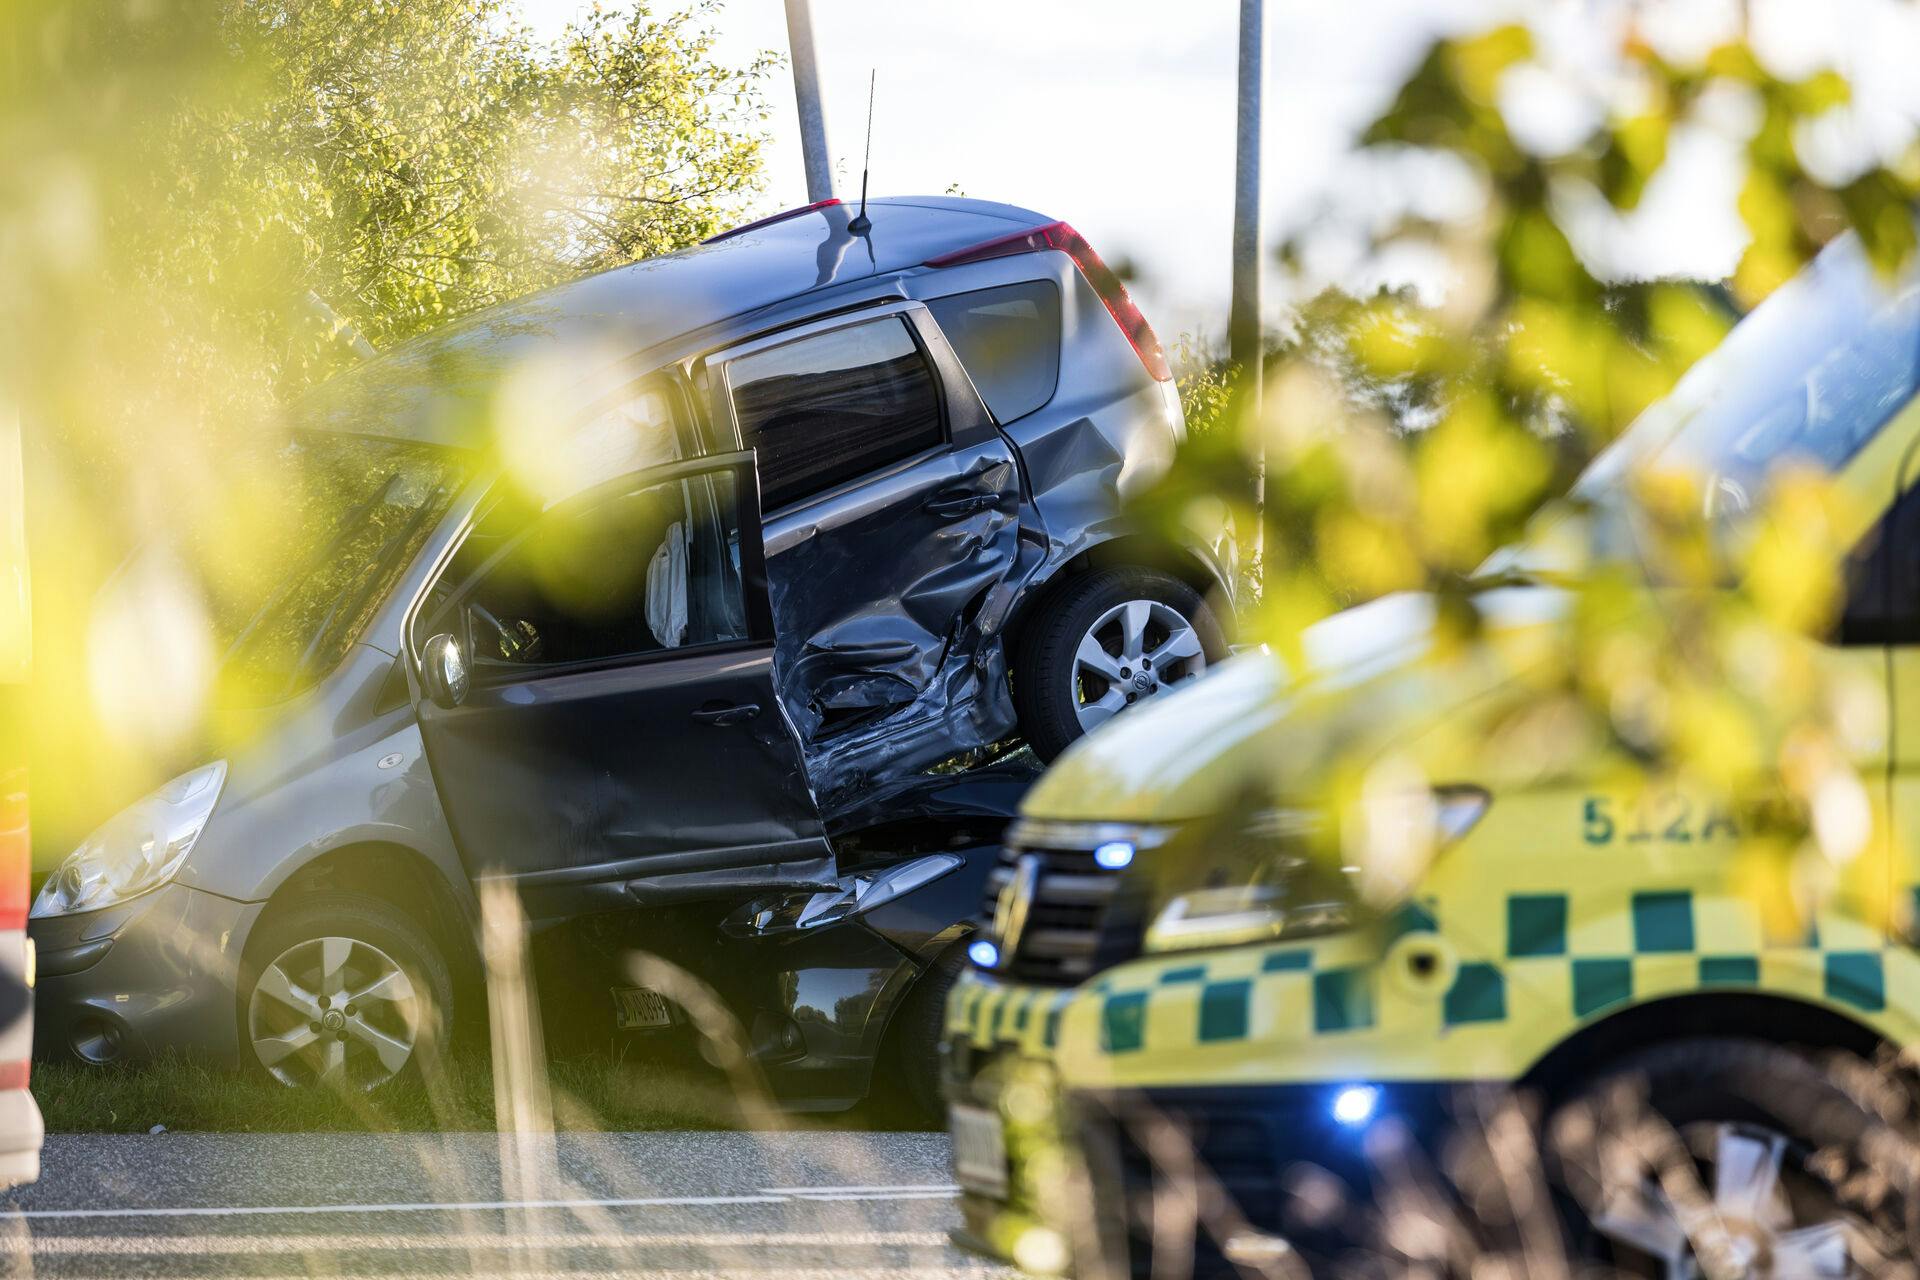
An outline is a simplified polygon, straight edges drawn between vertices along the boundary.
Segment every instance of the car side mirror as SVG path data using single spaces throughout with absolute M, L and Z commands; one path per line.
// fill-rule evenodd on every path
M 470 672 L 466 656 L 457 638 L 453 634 L 441 633 L 428 638 L 422 649 L 420 671 L 423 688 L 428 698 L 438 706 L 451 709 L 463 702 L 470 688 Z

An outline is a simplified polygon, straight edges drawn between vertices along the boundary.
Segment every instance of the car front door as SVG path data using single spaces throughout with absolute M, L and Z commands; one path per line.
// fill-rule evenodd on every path
M 777 701 L 752 455 L 737 453 L 650 468 L 598 486 L 542 511 L 526 511 L 507 499 L 482 509 L 409 626 L 412 677 L 427 754 L 457 845 L 474 876 L 511 876 L 554 910 L 629 902 L 698 885 L 811 880 L 830 874 L 831 858 L 804 774 L 799 747 Z M 450 636 L 466 671 L 458 681 L 422 666 L 447 649 Z
M 903 301 L 817 322 L 741 345 L 708 359 L 717 419 L 758 456 L 765 503 L 771 608 L 779 631 L 777 669 L 783 697 L 808 752 L 816 786 L 829 806 L 873 780 L 880 738 L 888 768 L 905 771 L 1002 736 L 1013 727 L 997 640 L 1021 566 L 1021 486 L 1015 455 L 923 306 Z

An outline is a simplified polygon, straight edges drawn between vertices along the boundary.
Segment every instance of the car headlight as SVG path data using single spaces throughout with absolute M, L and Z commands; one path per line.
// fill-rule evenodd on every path
M 1353 878 L 1358 869 L 1344 864 L 1319 815 L 1299 810 L 1266 810 L 1224 836 L 1204 836 L 1187 855 L 1200 869 L 1200 882 L 1161 890 L 1143 941 L 1147 951 L 1197 949 L 1309 937 L 1351 927 L 1362 908 Z M 1485 813 L 1490 799 L 1484 790 L 1471 787 L 1435 788 L 1429 818 L 1433 846 L 1440 849 L 1464 837 Z
M 178 872 L 214 809 L 226 777 L 226 764 L 222 760 L 182 775 L 109 820 L 66 857 L 39 892 L 30 914 L 37 918 L 96 910 L 120 903 L 165 884 Z

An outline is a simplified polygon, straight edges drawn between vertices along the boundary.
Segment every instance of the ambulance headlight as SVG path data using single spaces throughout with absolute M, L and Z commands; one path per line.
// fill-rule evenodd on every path
M 1475 786 L 1447 786 L 1434 789 L 1434 833 L 1437 847 L 1443 848 L 1461 839 L 1479 823 L 1489 807 L 1490 795 L 1486 790 Z
M 1350 926 L 1354 899 L 1351 885 L 1332 859 L 1317 853 L 1324 825 L 1319 815 L 1303 810 L 1272 809 L 1259 812 L 1237 826 L 1208 832 L 1183 832 L 1184 862 L 1190 870 L 1179 880 L 1160 887 L 1143 943 L 1150 952 L 1229 946 L 1326 933 Z
M 1305 810 L 1264 810 L 1236 828 L 1192 835 L 1182 858 L 1162 861 L 1188 864 L 1179 880 L 1161 885 L 1154 895 L 1143 945 L 1150 952 L 1231 946 L 1315 936 L 1350 928 L 1359 917 L 1364 868 L 1348 863 L 1322 816 Z M 1459 840 L 1479 822 L 1488 808 L 1489 794 L 1476 786 L 1436 788 L 1416 824 L 1422 847 L 1433 852 Z M 1387 906 L 1368 897 L 1372 907 Z

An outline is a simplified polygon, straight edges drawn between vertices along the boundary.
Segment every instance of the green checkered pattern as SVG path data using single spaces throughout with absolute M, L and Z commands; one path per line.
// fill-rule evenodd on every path
M 1000 985 L 991 980 L 969 974 L 948 1007 L 947 1033 L 978 1045 L 1003 1043 L 1023 1045 L 1031 1049 L 1051 1049 L 1057 1046 L 1062 1012 L 1076 993 L 1074 989 L 1047 989 Z
M 1701 902 L 1687 890 L 1661 889 L 1631 893 L 1623 915 L 1616 897 L 1584 924 L 1568 893 L 1516 893 L 1504 897 L 1504 921 L 1492 920 L 1474 937 L 1496 953 L 1463 961 L 1439 1004 L 1442 1029 L 1501 1023 L 1516 1013 L 1515 983 L 1539 997 L 1563 990 L 1572 1016 L 1583 1021 L 1641 997 L 1687 989 L 1734 989 L 1761 985 L 1763 956 L 1782 951 L 1800 951 L 1795 964 L 1817 966 L 1820 989 L 1830 1001 L 1874 1014 L 1886 1009 L 1885 940 L 1857 922 L 1837 919 L 1790 939 L 1763 939 L 1757 913 L 1722 896 Z M 1381 995 L 1378 957 L 1404 934 L 1438 931 L 1437 908 L 1431 902 L 1403 907 L 1363 949 L 1352 935 L 1207 953 L 1148 975 L 1124 968 L 1097 980 L 1085 992 L 1099 1002 L 1098 1048 L 1108 1055 L 1136 1054 L 1155 1047 L 1233 1043 L 1258 1035 L 1334 1037 L 1375 1028 Z M 1011 1043 L 1046 1052 L 1057 1046 L 1062 1013 L 1077 991 L 994 986 L 988 981 L 965 991 L 950 1012 L 950 1029 L 978 1043 Z M 1152 1015 L 1162 997 L 1181 1011 Z M 1636 964 L 1642 980 L 1658 987 L 1636 991 Z
M 1273 996 L 1281 988 L 1303 983 L 1314 1035 L 1333 1035 L 1364 1030 L 1375 1026 L 1378 972 L 1374 963 L 1328 962 L 1315 942 L 1272 947 L 1260 953 L 1254 975 L 1245 973 L 1244 951 L 1236 950 L 1235 971 L 1218 971 L 1209 960 L 1162 970 L 1155 981 L 1156 989 L 1199 987 L 1190 1039 L 1199 1045 L 1245 1040 L 1251 1032 L 1261 985 Z M 1092 988 L 1101 997 L 1100 1048 L 1107 1054 L 1129 1054 L 1147 1048 L 1147 1017 L 1155 994 L 1153 990 L 1117 990 L 1105 979 Z M 1410 903 L 1386 923 L 1385 941 L 1389 943 L 1410 932 L 1434 932 L 1438 927 L 1430 906 Z
M 1882 940 L 1858 924 L 1851 925 L 1848 945 L 1823 950 L 1821 930 L 1811 921 L 1803 936 L 1787 939 L 1764 939 L 1756 914 L 1722 897 L 1711 900 L 1716 920 L 1702 920 L 1702 906 L 1687 889 L 1634 892 L 1629 902 L 1627 945 L 1611 952 L 1604 942 L 1577 942 L 1569 933 L 1570 901 L 1566 894 L 1510 895 L 1506 912 L 1506 958 L 1512 975 L 1552 982 L 1550 966 L 1564 966 L 1573 1014 L 1584 1019 L 1635 999 L 1635 959 L 1646 957 L 1692 957 L 1694 980 L 1700 988 L 1754 987 L 1760 984 L 1762 955 L 1773 950 L 1819 951 L 1825 997 L 1870 1013 L 1886 1008 Z
M 1635 959 L 1690 957 L 1690 982 L 1699 988 L 1758 987 L 1764 950 L 1789 949 L 1818 952 L 1824 993 L 1832 1001 L 1872 1013 L 1886 1008 L 1886 984 L 1880 940 L 1853 925 L 1847 946 L 1822 951 L 1821 931 L 1810 924 L 1803 936 L 1763 943 L 1757 914 L 1730 924 L 1728 899 L 1714 899 L 1715 922 L 1702 921 L 1692 891 L 1664 889 L 1631 894 L 1623 937 L 1574 937 L 1574 908 L 1567 893 L 1512 894 L 1506 897 L 1504 954 L 1463 962 L 1441 1002 L 1441 1024 L 1447 1028 L 1504 1022 L 1513 1011 L 1512 980 L 1540 990 L 1562 983 L 1574 1015 L 1585 1020 L 1636 997 Z M 1274 947 L 1260 955 L 1258 978 L 1213 973 L 1204 961 L 1160 972 L 1158 986 L 1201 985 L 1192 1040 L 1200 1044 L 1245 1039 L 1254 1020 L 1255 982 L 1294 981 L 1309 984 L 1310 1031 L 1316 1038 L 1364 1030 L 1375 1026 L 1379 975 L 1376 963 L 1327 962 L 1314 944 Z M 1112 1055 L 1144 1050 L 1151 990 L 1109 990 L 1102 997 L 1101 1048 Z M 1406 907 L 1389 923 L 1380 950 L 1406 933 L 1438 930 L 1437 912 L 1431 903 Z M 1717 946 L 1735 936 L 1742 946 Z

